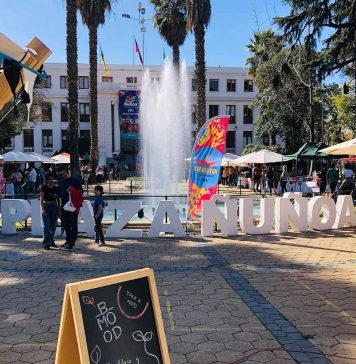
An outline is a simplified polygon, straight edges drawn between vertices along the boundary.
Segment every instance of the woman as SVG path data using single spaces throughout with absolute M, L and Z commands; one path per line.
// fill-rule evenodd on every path
M 354 185 L 353 180 L 353 172 L 349 164 L 345 164 L 344 170 L 342 172 L 342 181 L 339 192 L 340 195 L 344 195 L 351 194 L 353 190 Z
M 43 249 L 46 250 L 54 249 L 58 248 L 54 242 L 54 235 L 56 230 L 58 217 L 60 208 L 60 192 L 58 186 L 55 185 L 53 176 L 49 175 L 47 178 L 46 184 L 42 186 L 40 196 L 40 201 L 42 209 L 42 215 L 44 226 L 44 230 Z

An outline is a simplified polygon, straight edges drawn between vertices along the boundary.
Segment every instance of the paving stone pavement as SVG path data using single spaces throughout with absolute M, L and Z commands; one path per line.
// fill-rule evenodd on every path
M 100 248 L 84 237 L 79 239 L 75 252 L 41 250 L 41 241 L 24 232 L 12 237 L 0 236 L 0 363 L 54 363 L 55 354 L 64 287 L 68 283 L 145 267 L 154 268 L 172 363 L 224 363 L 228 364 L 255 363 L 356 363 L 356 230 L 346 229 L 339 231 L 257 236 L 240 235 L 233 238 L 219 236 L 209 239 L 194 237 L 179 239 L 171 238 L 109 241 L 106 247 Z

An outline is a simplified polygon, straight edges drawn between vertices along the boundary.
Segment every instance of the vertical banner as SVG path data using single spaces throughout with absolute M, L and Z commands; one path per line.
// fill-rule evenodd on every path
M 222 158 L 224 152 L 226 140 L 226 135 L 229 123 L 229 116 L 216 116 L 205 123 L 197 135 L 192 154 L 191 163 L 189 185 L 188 193 L 187 220 L 196 221 L 200 221 L 201 217 L 201 212 L 202 200 L 210 200 L 213 195 L 215 195 L 217 188 Z
M 134 139 L 140 139 L 139 111 L 139 97 L 140 91 L 136 90 L 120 90 L 119 93 L 119 112 L 120 132 L 121 140 Z

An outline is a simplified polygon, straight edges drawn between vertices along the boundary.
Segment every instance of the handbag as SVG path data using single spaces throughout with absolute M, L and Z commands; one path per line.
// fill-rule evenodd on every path
M 63 210 L 66 211 L 71 212 L 75 212 L 76 210 L 75 206 L 72 204 L 71 199 L 71 195 L 69 192 L 69 201 L 63 206 Z

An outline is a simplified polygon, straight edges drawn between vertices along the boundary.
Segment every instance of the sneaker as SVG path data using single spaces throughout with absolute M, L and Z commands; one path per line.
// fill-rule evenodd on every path
M 99 240 L 95 240 L 95 243 L 98 244 L 99 244 Z
M 47 246 L 43 247 L 43 250 L 47 250 L 45 251 L 51 250 L 50 247 L 51 246 Z
M 69 245 L 68 242 L 66 242 L 59 247 L 61 248 L 65 247 Z
M 99 245 L 99 247 L 105 246 L 106 245 L 105 242 L 100 242 Z
M 51 242 L 50 248 L 55 249 L 59 249 L 59 247 L 53 242 L 52 244 Z
M 62 250 L 73 251 L 75 249 L 74 246 L 71 246 L 68 244 L 64 246 L 63 245 Z

